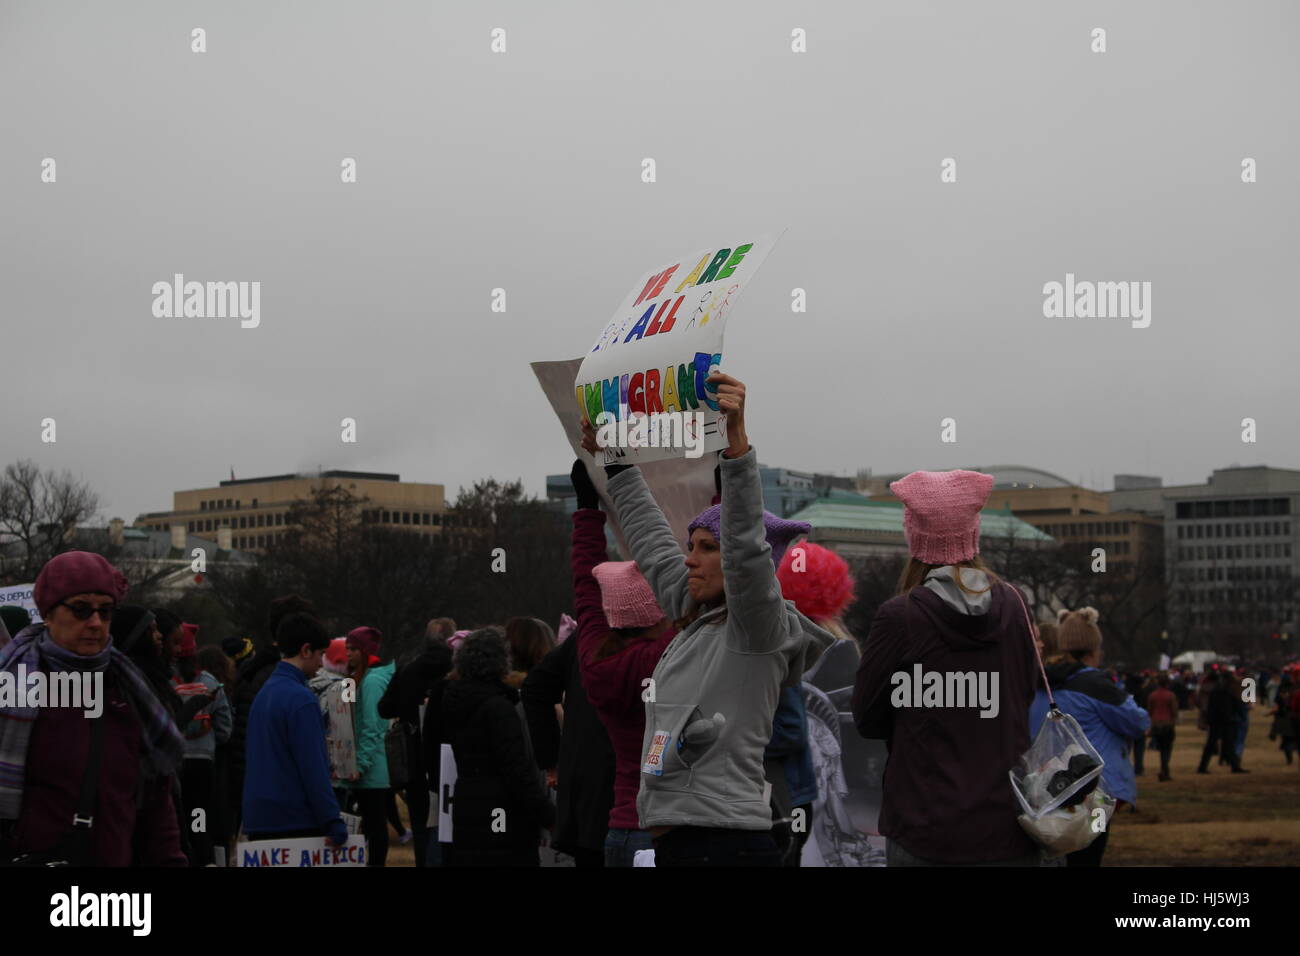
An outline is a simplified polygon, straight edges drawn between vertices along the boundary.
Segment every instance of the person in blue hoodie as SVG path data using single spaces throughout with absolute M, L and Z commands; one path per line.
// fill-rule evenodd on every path
M 290 615 L 279 624 L 275 637 L 282 658 L 257 694 L 249 713 L 246 743 L 246 766 L 243 790 L 243 829 L 250 839 L 266 839 L 326 836 L 335 847 L 345 843 L 348 835 L 331 786 L 329 761 L 326 748 L 324 716 L 307 682 L 318 671 L 331 639 L 315 616 L 300 612 Z
M 1150 716 L 1127 691 L 1113 683 L 1098 667 L 1102 659 L 1102 635 L 1097 625 L 1098 613 L 1094 608 L 1086 607 L 1076 611 L 1065 609 L 1058 612 L 1057 645 L 1060 653 L 1045 660 L 1045 669 L 1059 709 L 1075 718 L 1089 741 L 1104 760 L 1101 787 L 1117 801 L 1118 807 L 1136 802 L 1137 789 L 1134 768 L 1128 757 L 1134 740 L 1141 740 L 1150 727 Z M 1108 828 L 1087 847 L 1066 857 L 1067 866 L 1100 866 L 1109 833 Z M 1031 736 L 1036 735 L 1050 709 L 1046 693 L 1040 687 L 1030 707 Z

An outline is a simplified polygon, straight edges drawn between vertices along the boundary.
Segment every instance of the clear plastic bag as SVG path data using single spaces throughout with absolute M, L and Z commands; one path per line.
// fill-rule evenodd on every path
M 1105 763 L 1073 717 L 1052 707 L 1034 740 L 1009 774 L 1013 790 L 1024 812 L 1018 820 L 1028 834 L 1054 855 L 1062 855 L 1082 849 L 1091 843 L 1109 821 L 1116 802 L 1098 787 Z M 1106 818 L 1100 830 L 1093 826 L 1097 809 L 1103 810 Z
M 1030 747 L 1009 773 L 1013 789 L 1026 815 L 1036 819 L 1062 806 L 1068 806 L 1078 802 L 1097 785 L 1104 765 L 1103 760 L 1072 716 L 1053 708 L 1048 713 Z
M 1060 806 L 1035 819 L 1023 814 L 1017 819 L 1031 837 L 1048 851 L 1051 856 L 1060 857 L 1084 849 L 1106 829 L 1115 810 L 1116 801 L 1098 786 L 1088 794 L 1082 803 L 1070 807 Z

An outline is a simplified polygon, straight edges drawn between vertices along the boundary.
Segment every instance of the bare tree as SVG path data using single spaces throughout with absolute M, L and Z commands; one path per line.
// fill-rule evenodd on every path
M 70 472 L 42 471 L 34 461 L 22 460 L 7 466 L 0 478 L 0 579 L 7 583 L 24 583 L 33 581 L 43 565 L 56 554 L 69 549 L 71 534 L 77 526 L 90 520 L 99 510 L 100 500 L 88 485 L 75 479 Z

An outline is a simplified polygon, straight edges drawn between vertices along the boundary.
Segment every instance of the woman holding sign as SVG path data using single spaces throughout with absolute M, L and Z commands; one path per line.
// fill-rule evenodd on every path
M 747 439 L 744 416 L 746 386 L 730 376 L 715 372 L 708 380 L 717 386 L 717 402 L 727 418 L 728 447 L 721 457 L 722 504 L 693 521 L 685 561 L 664 515 L 635 466 L 610 466 L 608 489 L 635 560 L 668 618 L 688 621 L 665 650 L 647 687 L 645 735 L 637 806 L 641 823 L 653 836 L 657 866 L 779 865 L 763 762 L 782 685 L 798 682 L 807 664 L 834 640 L 783 600 L 772 558 L 773 549 L 787 544 L 789 523 L 764 513 L 757 458 Z M 584 448 L 596 449 L 594 429 L 584 422 Z

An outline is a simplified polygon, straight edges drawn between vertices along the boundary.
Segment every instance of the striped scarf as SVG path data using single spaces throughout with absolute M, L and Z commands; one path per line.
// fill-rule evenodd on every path
M 32 624 L 16 635 L 11 643 L 0 649 L 0 672 L 10 674 L 16 686 L 19 665 L 24 665 L 28 675 L 38 670 L 50 673 L 105 671 L 105 688 L 113 683 L 125 694 L 140 722 L 142 730 L 141 773 L 144 779 L 173 774 L 179 766 L 183 755 L 183 740 L 169 714 L 154 694 L 137 668 L 110 643 L 99 655 L 81 656 L 60 647 L 49 637 L 44 624 Z M 21 810 L 30 735 L 38 717 L 37 707 L 0 706 L 0 820 L 18 820 Z M 106 709 L 99 719 L 107 717 Z

